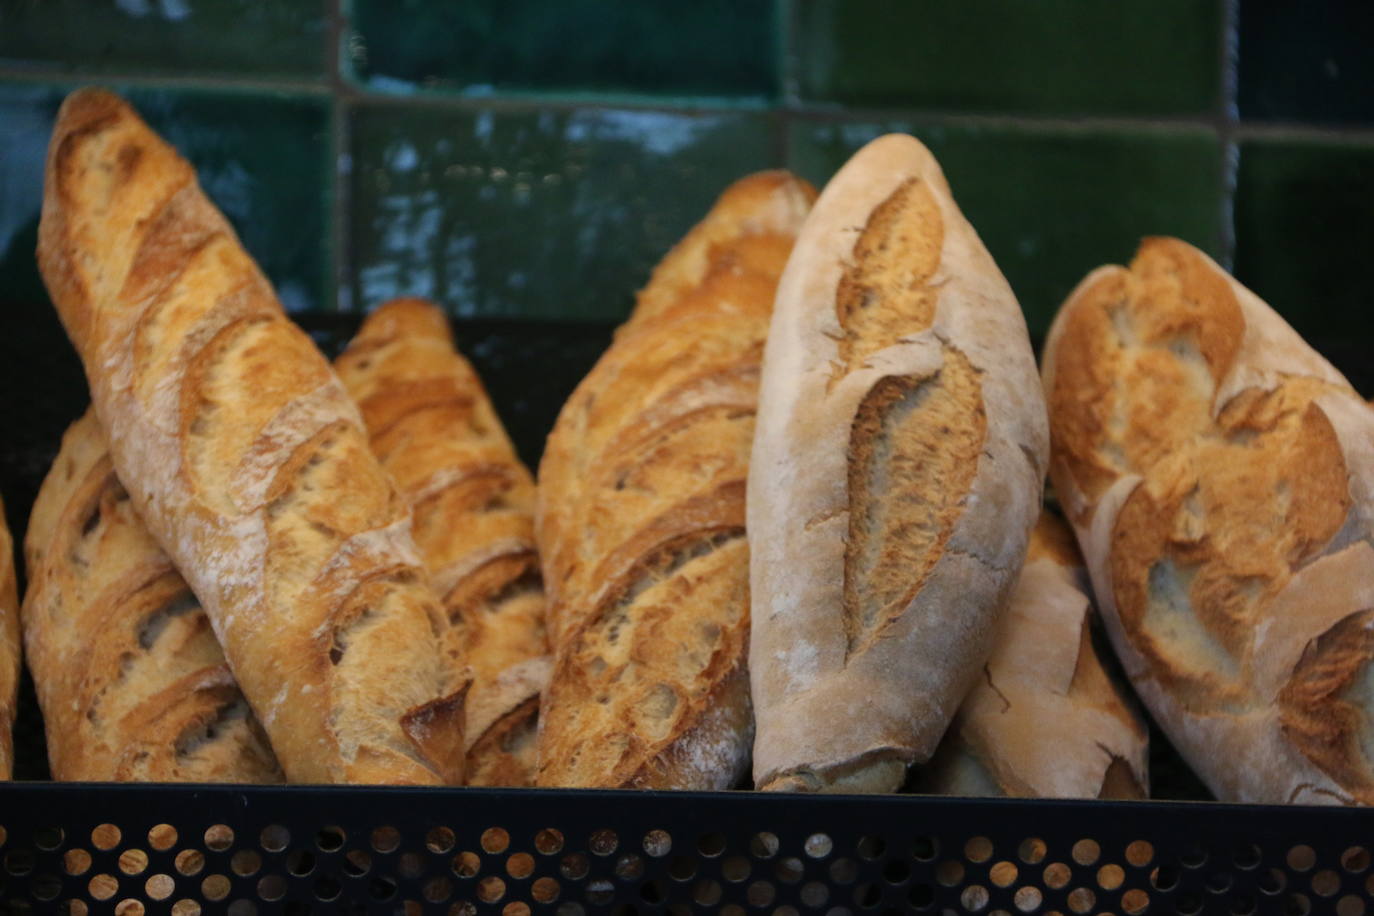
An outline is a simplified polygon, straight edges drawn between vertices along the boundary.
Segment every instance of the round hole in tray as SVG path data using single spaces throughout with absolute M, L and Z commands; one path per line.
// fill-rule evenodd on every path
M 280 900 L 285 896 L 288 886 L 285 876 L 270 874 L 261 878 L 257 884 L 257 894 L 263 901 L 272 902 Z
M 313 872 L 316 864 L 315 856 L 306 849 L 291 849 L 286 858 L 286 869 L 289 874 L 299 877 L 306 876 Z M 345 864 L 345 872 L 348 872 L 347 864 Z
M 118 881 L 113 875 L 101 873 L 94 876 L 88 881 L 87 889 L 90 897 L 100 901 L 108 900 L 116 894 L 119 886 Z
M 175 892 L 175 881 L 169 874 L 159 873 L 148 877 L 144 885 L 145 894 L 152 899 L 158 901 L 166 900 Z
M 1079 840 L 1073 845 L 1071 855 L 1074 862 L 1082 866 L 1090 866 L 1096 863 L 1100 856 L 1100 845 L 1093 839 L 1085 838 Z
M 208 828 L 204 835 L 204 843 L 207 848 L 216 852 L 222 852 L 230 848 L 234 841 L 234 832 L 228 825 L 216 824 Z
M 1202 898 L 1194 893 L 1187 893 L 1181 895 L 1176 899 L 1175 904 L 1176 911 L 1183 916 L 1192 916 L 1202 911 L 1203 905 Z
M 669 876 L 676 881 L 687 881 L 695 877 L 697 870 L 697 863 L 695 859 L 689 856 L 678 855 L 674 857 L 669 863 Z
M 883 877 L 886 882 L 896 885 L 902 885 L 911 878 L 911 866 L 905 861 L 898 859 L 890 859 L 885 864 L 883 870 Z
M 809 835 L 804 843 L 804 850 L 807 856 L 816 859 L 826 858 L 833 850 L 833 842 L 830 836 L 824 833 L 817 833 Z
M 121 842 L 122 834 L 119 828 L 112 824 L 106 823 L 98 826 L 92 830 L 91 839 L 92 844 L 97 850 L 108 851 L 113 849 Z
M 52 874 L 40 873 L 31 880 L 30 887 L 31 893 L 38 899 L 45 902 L 55 900 L 62 890 L 63 885 L 60 877 Z
M 1286 863 L 1291 870 L 1298 872 L 1304 872 L 1312 869 L 1316 862 L 1316 855 L 1314 849 L 1305 843 L 1291 847 L 1286 856 Z
M 321 828 L 316 835 L 316 845 L 322 851 L 331 853 L 341 849 L 346 839 L 345 831 L 341 827 L 331 825 Z
M 882 895 L 880 888 L 871 883 L 865 883 L 856 887 L 853 896 L 854 903 L 862 909 L 871 909 L 876 907 L 881 903 Z
M 776 862 L 773 870 L 774 876 L 778 881 L 789 884 L 798 883 L 805 875 L 805 866 L 798 857 L 783 857 Z
M 1337 916 L 1365 916 L 1367 909 L 1366 903 L 1360 898 L 1354 895 L 1347 895 L 1340 898 L 1336 905 L 1336 910 Z
M 839 884 L 851 884 L 857 879 L 858 873 L 857 864 L 851 859 L 842 857 L 832 862 L 829 868 L 829 873 L 832 881 Z
M 964 845 L 964 857 L 971 862 L 978 863 L 987 862 L 992 856 L 994 852 L 994 846 L 989 838 L 982 836 L 976 836 L 969 839 Z
M 481 871 L 481 858 L 473 851 L 464 851 L 455 856 L 452 863 L 452 871 L 460 878 L 473 878 Z
M 176 844 L 179 837 L 177 830 L 171 825 L 163 823 L 154 826 L 148 832 L 148 842 L 151 848 L 160 852 L 168 851 Z
M 1307 916 L 1311 911 L 1311 903 L 1309 898 L 1305 894 L 1295 893 L 1288 896 L 1285 901 L 1284 912 L 1286 916 Z
M 550 828 L 545 828 L 536 833 L 534 840 L 536 851 L 543 855 L 554 855 L 562 851 L 564 844 L 564 835 L 556 829 Z
M 530 916 L 531 911 L 528 905 L 522 901 L 515 901 L 506 904 L 502 911 L 502 916 Z
M 1366 894 L 1373 898 L 1374 898 L 1374 874 L 1371 874 L 1366 881 L 1365 886 Z
M 666 831 L 659 829 L 654 829 L 646 833 L 642 844 L 644 852 L 651 857 L 660 858 L 668 855 L 672 847 L 671 835 Z
M 508 831 L 500 827 L 492 827 L 487 829 L 481 834 L 480 845 L 483 851 L 490 854 L 499 854 L 505 852 L 510 844 L 510 837 Z
M 700 881 L 693 887 L 692 895 L 694 902 L 702 906 L 714 906 L 721 900 L 722 888 L 719 882 L 708 878 Z
M 579 880 L 587 876 L 590 866 L 589 858 L 583 853 L 571 853 L 564 856 L 560 863 L 560 872 L 565 879 L 572 880 Z
M 860 858 L 867 860 L 874 860 L 880 857 L 884 853 L 886 845 L 882 838 L 874 835 L 865 835 L 860 838 L 856 846 L 856 851 Z
M 425 860 L 420 854 L 413 852 L 407 852 L 400 855 L 397 866 L 397 871 L 403 878 L 412 879 L 419 877 L 424 872 Z
M 1015 864 L 1008 861 L 999 861 L 992 866 L 989 872 L 989 880 L 998 887 L 1003 888 L 1010 887 L 1017 880 L 1019 872 Z
M 1313 892 L 1323 897 L 1333 897 L 1339 892 L 1341 885 L 1341 879 L 1334 870 L 1324 869 L 1314 874 L 1311 880 L 1311 888 Z
M 212 874 L 203 879 L 201 886 L 202 896 L 208 900 L 217 902 L 228 896 L 231 887 L 229 879 L 225 876 L 220 874 Z
M 45 851 L 53 851 L 61 847 L 65 838 L 64 832 L 60 827 L 50 826 L 37 829 L 33 835 L 33 843 L 39 849 Z
M 823 883 L 816 880 L 803 885 L 800 890 L 800 898 L 803 905 L 809 908 L 818 908 L 824 906 L 829 898 L 829 887 Z
M 74 898 L 63 902 L 63 907 L 59 912 L 67 916 L 88 916 L 89 909 L 87 905 L 84 901 Z
M 589 851 L 598 856 L 608 856 L 614 854 L 618 846 L 618 837 L 614 830 L 603 828 L 593 832 L 589 837 L 588 846 Z
M 1256 901 L 1254 897 L 1247 893 L 1234 894 L 1231 899 L 1230 904 L 1230 912 L 1235 916 L 1251 916 L 1255 911 L 1257 907 Z
M 475 905 L 471 901 L 461 900 L 450 905 L 448 912 L 449 916 L 477 916 L 477 910 Z
M 746 892 L 746 899 L 750 906 L 759 907 L 766 907 L 772 905 L 776 896 L 776 889 L 772 883 L 764 880 L 756 880 L 749 885 Z
M 585 894 L 587 902 L 597 906 L 603 906 L 609 904 L 614 896 L 614 887 L 608 879 L 593 879 L 587 886 Z
M 205 857 L 203 853 L 194 849 L 184 849 L 175 856 L 174 865 L 179 874 L 186 876 L 192 876 L 198 874 L 205 868 Z
M 251 901 L 245 899 L 241 899 L 233 902 L 227 910 L 228 916 L 256 916 L 258 910 L 256 904 Z
M 127 898 L 116 904 L 114 911 L 115 916 L 144 916 L 145 912 L 144 904 L 140 901 L 132 898 Z
M 1072 876 L 1072 871 L 1065 863 L 1053 862 L 1046 866 L 1043 872 L 1043 883 L 1050 888 L 1057 890 L 1067 886 Z
M 542 877 L 535 880 L 531 886 L 531 896 L 536 902 L 548 904 L 557 899 L 560 891 L 560 886 L 556 879 L 549 877 Z
M 1014 904 L 1019 911 L 1029 913 L 1036 911 L 1041 905 L 1043 901 L 1043 894 L 1038 888 L 1031 886 L 1024 886 L 1016 890 L 1013 899 Z
M 743 908 L 736 904 L 726 904 L 720 908 L 720 916 L 745 916 L 745 912 Z M 628 916 L 624 913 L 619 913 L 615 916 Z
M 1269 895 L 1276 895 L 1284 891 L 1287 885 L 1287 874 L 1281 870 L 1276 868 L 1272 868 L 1258 878 L 1257 885 L 1262 893 Z
M 1083 914 L 1089 913 L 1096 904 L 1096 895 L 1091 889 L 1084 887 L 1074 889 L 1069 894 L 1067 900 L 1069 907 L 1074 913 Z
M 751 838 L 749 846 L 751 855 L 756 858 L 765 860 L 773 858 L 778 852 L 780 847 L 780 841 L 776 834 L 765 831 L 754 834 Z
M 725 859 L 722 864 L 722 875 L 728 881 L 734 883 L 742 882 L 750 876 L 751 868 L 749 861 L 744 856 L 732 856 Z
M 1188 846 L 1179 854 L 1179 861 L 1186 869 L 1200 869 L 1208 860 L 1208 851 L 1195 841 Z
M 1096 877 L 1099 887 L 1105 890 L 1112 891 L 1118 889 L 1124 883 L 1125 873 L 1121 867 L 1113 863 L 1109 863 L 1099 868 Z
M 716 832 L 704 834 L 699 837 L 697 846 L 699 854 L 705 857 L 712 858 L 722 854 L 726 846 L 726 839 L 723 833 Z
M 288 829 L 284 826 L 274 824 L 263 828 L 260 833 L 259 840 L 261 848 L 268 852 L 275 853 L 281 852 L 289 846 L 291 837 Z
M 445 876 L 435 876 L 424 883 L 422 893 L 426 901 L 432 903 L 441 903 L 448 899 L 454 893 L 454 883 Z
M 31 873 L 35 866 L 35 858 L 33 853 L 26 849 L 12 849 L 4 854 L 4 871 L 13 876 L 22 876 Z
M 639 884 L 639 897 L 647 904 L 655 906 L 662 904 L 666 898 L 666 888 L 662 880 L 652 879 Z
M 397 890 L 397 882 L 388 876 L 382 875 L 377 875 L 369 882 L 368 895 L 372 900 L 384 902 L 393 898 Z
M 962 883 L 964 878 L 964 866 L 960 862 L 953 860 L 946 860 L 938 865 L 935 871 L 936 881 L 941 885 L 947 887 L 953 887 Z
M 1227 892 L 1231 889 L 1233 882 L 1232 876 L 1227 872 L 1218 872 L 1209 876 L 1205 884 L 1206 889 L 1211 893 L 1219 895 Z
M 257 851 L 249 849 L 240 849 L 233 854 L 230 863 L 230 867 L 233 873 L 241 877 L 247 877 L 257 873 L 261 869 L 262 861 L 261 856 Z
M 200 916 L 201 912 L 201 905 L 196 901 L 189 899 L 183 899 L 175 902 L 171 910 L 172 916 Z
M 371 855 L 367 850 L 355 849 L 346 852 L 344 856 L 343 869 L 345 875 L 356 878 L 367 874 L 371 868 Z M 314 859 L 311 855 L 308 862 L 313 871 Z
M 1017 853 L 1019 859 L 1024 863 L 1032 865 L 1039 864 L 1047 855 L 1048 847 L 1044 840 L 1038 837 L 1025 838 L 1019 845 Z
M 1343 851 L 1340 857 L 1341 867 L 1348 872 L 1359 873 L 1369 868 L 1371 860 L 1369 849 L 1361 846 L 1352 846 Z
M 1134 867 L 1142 868 L 1149 864 L 1154 858 L 1154 848 L 1150 842 L 1143 840 L 1135 840 L 1128 844 L 1125 851 L 1125 858 L 1128 864 Z
M 445 826 L 436 826 L 427 831 L 425 844 L 428 851 L 437 855 L 445 855 L 453 849 L 456 843 L 456 837 L 453 830 Z
M 84 874 L 91 868 L 92 858 L 86 850 L 78 848 L 67 849 L 63 856 L 64 870 L 68 875 L 77 876 Z
M 393 852 L 400 846 L 401 836 L 399 829 L 389 825 L 383 825 L 374 829 L 371 834 L 371 846 L 374 851 L 381 854 L 388 854 Z
M 1152 886 L 1158 891 L 1169 892 L 1178 885 L 1178 871 L 1171 866 L 1159 866 L 1152 870 L 1150 878 Z
M 1144 890 L 1133 888 L 1126 891 L 1121 897 L 1121 909 L 1130 916 L 1139 916 L 1147 910 L 1150 902 L 1148 894 Z
M 1259 866 L 1262 856 L 1262 851 L 1259 846 L 1252 843 L 1247 843 L 1237 846 L 1233 856 L 1233 862 L 1238 869 L 1249 870 Z
M 511 878 L 522 880 L 528 878 L 533 872 L 535 868 L 535 863 L 533 858 L 530 854 L 522 852 L 510 856 L 506 863 L 506 872 Z
M 125 849 L 118 858 L 118 868 L 124 874 L 132 876 L 138 875 L 145 871 L 149 863 L 148 855 L 140 849 Z
M 323 876 L 316 879 L 314 883 L 313 890 L 317 899 L 323 901 L 328 902 L 337 898 L 341 892 L 341 886 L 339 882 L 331 877 L 327 876 Z
M 559 905 L 556 912 L 558 916 L 584 916 L 585 910 L 580 903 L 572 901 L 567 901 Z
M 919 883 L 912 886 L 908 894 L 908 903 L 917 910 L 923 910 L 932 906 L 935 898 L 934 889 L 930 884 Z
M 852 916 L 852 912 L 849 908 L 841 906 L 835 906 L 826 911 L 826 916 Z
M 918 861 L 927 862 L 933 861 L 938 854 L 939 847 L 937 842 L 934 838 L 927 836 L 918 836 L 912 842 L 912 857 Z
M 989 892 L 982 885 L 970 885 L 964 888 L 960 896 L 960 901 L 965 910 L 969 912 L 978 912 L 987 907 L 989 900 Z
M 778 907 L 772 911 L 772 916 L 800 916 L 800 912 L 796 908 L 789 905 L 784 905 Z

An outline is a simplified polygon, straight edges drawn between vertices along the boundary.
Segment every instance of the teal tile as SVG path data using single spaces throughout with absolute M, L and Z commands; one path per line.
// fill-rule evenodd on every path
M 701 217 L 728 182 L 773 163 L 773 133 L 768 116 L 758 113 L 681 114 L 630 110 L 470 110 L 414 106 L 365 105 L 356 110 L 352 126 L 351 226 L 354 305 L 369 308 L 396 294 L 433 297 L 459 315 L 610 320 L 622 318 L 655 262 Z
M 1180 237 L 1214 254 L 1222 247 L 1222 153 L 1216 136 L 1204 129 L 1099 131 L 1086 129 L 1030 129 L 1001 126 L 936 126 L 906 123 L 843 123 L 802 121 L 793 124 L 791 167 L 815 183 L 825 182 L 866 141 L 893 130 L 917 135 L 939 159 L 959 206 L 980 235 L 1019 298 L 1032 333 L 1043 333 L 1066 295 L 1091 269 L 1105 263 L 1128 263 L 1142 236 L 1164 234 Z
M 0 62 L 46 66 L 81 73 L 128 72 L 159 74 L 220 74 L 242 76 L 323 79 L 327 74 L 327 0 L 199 0 L 8 0 L 0 4 Z
M 288 309 L 295 311 L 334 307 L 329 225 L 333 180 L 329 125 L 330 105 L 325 97 L 124 87 L 124 94 L 152 126 L 196 165 L 202 186 L 231 221 L 245 245 L 271 280 Z M 46 302 L 34 259 L 42 193 L 44 160 L 55 113 L 71 86 L 0 83 L 0 304 Z
M 1368 275 L 1374 208 L 1374 144 L 1257 138 L 1241 144 L 1235 206 L 1236 276 L 1284 315 L 1308 340 L 1322 349 L 1336 351 L 1352 344 L 1358 348 L 1366 372 L 1374 368 L 1369 317 L 1374 311 L 1374 290 Z
M 608 3 L 603 0 L 466 0 L 460 3 L 436 3 L 429 0 L 351 0 L 352 33 L 345 58 L 356 78 L 378 89 L 408 91 L 418 87 L 481 94 L 515 91 L 763 98 L 775 95 L 777 46 L 776 0 L 697 0 L 691 3 Z
M 1239 19 L 1239 73 L 1238 102 L 1242 118 L 1288 121 L 1363 124 L 1374 124 L 1374 52 L 1374 4 L 1364 0 L 1342 2 L 1302 4 L 1248 2 L 1241 5 Z
M 1202 113 L 1216 109 L 1220 92 L 1221 3 L 1196 0 L 911 0 L 798 0 L 798 65 L 803 98 L 861 105 L 990 112 L 1133 114 Z

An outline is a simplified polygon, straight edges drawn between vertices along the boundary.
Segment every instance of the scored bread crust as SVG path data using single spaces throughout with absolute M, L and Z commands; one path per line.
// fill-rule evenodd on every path
M 51 773 L 59 781 L 134 781 L 279 784 L 283 778 L 266 737 L 234 680 L 205 614 L 186 583 L 136 515 L 110 461 L 102 431 L 90 411 L 67 430 L 60 451 L 37 496 L 24 540 L 29 583 L 22 612 L 26 653 L 44 719 Z
M 910 763 L 927 760 L 990 651 L 992 627 L 1015 581 L 1040 504 L 1047 443 L 1045 413 L 1024 321 L 1012 291 L 955 203 L 938 165 L 924 146 L 909 136 L 889 135 L 866 145 L 828 184 L 803 228 L 781 281 L 766 350 L 748 492 L 753 618 L 750 665 L 757 728 L 753 772 L 759 788 L 810 791 L 894 791 Z
M 242 688 L 290 781 L 433 784 L 462 778 L 462 692 L 447 683 L 436 640 L 443 618 L 411 539 L 409 508 L 371 454 L 358 412 L 322 354 L 285 315 L 271 288 L 224 218 L 199 189 L 192 167 L 144 124 L 127 104 L 107 91 L 81 90 L 70 95 L 58 113 L 47 161 L 38 257 L 46 285 L 82 361 L 117 472 L 141 517 L 199 597 Z
M 1139 695 L 1180 752 L 1220 800 L 1259 803 L 1374 803 L 1374 732 L 1369 723 L 1374 696 L 1374 416 L 1342 376 L 1303 341 L 1275 312 L 1201 252 L 1176 239 L 1152 238 L 1143 243 L 1129 269 L 1111 265 L 1092 272 L 1065 301 L 1048 334 L 1042 371 L 1055 442 L 1050 475 L 1083 549 L 1109 635 Z
M 1102 665 L 1091 638 L 1092 606 L 1086 572 L 1068 526 L 1046 511 L 1032 532 L 1026 559 L 983 673 L 964 700 L 929 765 L 921 770 L 918 792 L 967 796 L 1142 798 L 1148 795 L 1148 733 Z
M 539 785 L 703 789 L 729 789 L 745 773 L 752 736 L 746 661 L 749 620 L 747 545 L 744 532 L 744 489 L 755 410 L 759 362 L 776 283 L 815 191 L 784 171 L 746 176 L 728 188 L 702 222 L 660 263 L 614 342 L 562 409 L 540 465 L 538 531 L 556 663 L 540 714 Z
M 422 299 L 396 299 L 373 311 L 335 365 L 343 383 L 359 406 L 376 455 L 412 506 L 415 541 L 445 608 L 448 624 L 443 639 L 445 655 L 457 679 L 469 665 L 473 682 L 466 699 L 467 772 L 469 785 L 532 786 L 539 695 L 550 667 L 543 619 L 544 597 L 533 530 L 535 483 L 517 456 L 473 366 L 456 351 L 444 312 Z
M 19 678 L 21 665 L 20 642 L 20 621 L 13 542 L 5 520 L 3 500 L 0 500 L 0 779 L 11 778 L 13 761 L 12 730 L 17 707 Z

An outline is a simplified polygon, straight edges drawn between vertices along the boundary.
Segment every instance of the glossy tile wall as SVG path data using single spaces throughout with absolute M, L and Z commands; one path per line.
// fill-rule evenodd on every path
M 1013 284 L 1035 331 L 1042 331 L 1066 292 L 1097 263 L 1128 260 L 1140 236 L 1177 234 L 1214 254 L 1314 340 L 1338 348 L 1366 329 L 1374 295 L 1362 269 L 1374 219 L 1374 16 L 1368 3 L 1272 4 L 1251 0 L 908 0 L 714 0 L 612 4 L 589 0 L 0 0 L 0 308 L 29 308 L 44 300 L 32 259 L 44 148 L 55 107 L 72 86 L 96 82 L 118 87 L 201 168 L 202 179 L 295 312 L 362 311 L 399 292 L 433 296 L 464 320 L 567 321 L 606 327 L 622 317 L 651 266 L 732 178 L 751 170 L 785 165 L 822 184 L 852 150 L 884 129 L 911 130 L 941 157 L 956 195 Z

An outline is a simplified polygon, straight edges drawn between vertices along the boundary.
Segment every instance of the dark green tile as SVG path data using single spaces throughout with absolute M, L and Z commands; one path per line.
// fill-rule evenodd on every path
M 79 73 L 128 72 L 167 74 L 221 74 L 323 79 L 327 74 L 327 0 L 113 0 L 5 0 L 0 3 L 0 62 L 43 65 Z
M 1092 269 L 1102 264 L 1128 262 L 1142 236 L 1172 234 L 1215 254 L 1221 246 L 1221 147 L 1214 134 L 1204 129 L 1095 131 L 1086 129 L 1026 129 L 986 126 L 933 126 L 904 123 L 846 124 L 802 121 L 793 125 L 792 166 L 815 183 L 825 182 L 866 141 L 891 130 L 916 134 L 940 161 L 959 204 L 1013 287 L 1033 333 L 1042 333 L 1068 292 Z
M 1314 345 L 1339 349 L 1351 342 L 1359 347 L 1366 367 L 1373 365 L 1369 315 L 1374 312 L 1374 288 L 1368 277 L 1374 209 L 1374 144 L 1356 145 L 1290 140 L 1251 140 L 1241 146 L 1235 206 L 1236 242 L 1236 276 L 1284 315 Z
M 423 0 L 352 0 L 352 33 L 346 56 L 355 76 L 376 88 L 408 91 L 416 87 L 484 94 L 495 91 L 588 92 L 724 97 L 769 97 L 776 93 L 777 31 L 776 0 L 697 0 L 691 3 L 609 3 L 604 0 L 466 0 L 454 4 Z
M 914 0 L 798 0 L 800 90 L 804 98 L 853 104 L 959 111 L 1130 114 L 1200 113 L 1215 110 L 1220 95 L 1221 4 L 1207 0 Z
M 653 265 L 704 213 L 728 182 L 772 163 L 773 138 L 768 116 L 756 113 L 686 114 L 607 109 L 482 111 L 366 105 L 357 110 L 353 121 L 352 230 L 355 306 L 369 308 L 390 297 L 405 294 L 436 298 L 455 314 L 601 320 L 622 318 Z
M 129 88 L 124 93 L 147 120 L 197 167 L 202 186 L 230 219 L 244 243 L 276 287 L 286 307 L 293 311 L 335 307 L 331 271 L 329 216 L 333 182 L 329 128 L 330 106 L 325 97 L 139 88 Z M 70 86 L 0 83 L 0 305 L 47 302 L 34 260 L 46 150 L 55 113 Z
M 1241 3 L 1239 21 L 1239 108 L 1243 118 L 1336 123 L 1374 123 L 1374 14 L 1374 4 L 1366 0 L 1332 0 L 1311 4 L 1252 2 Z

